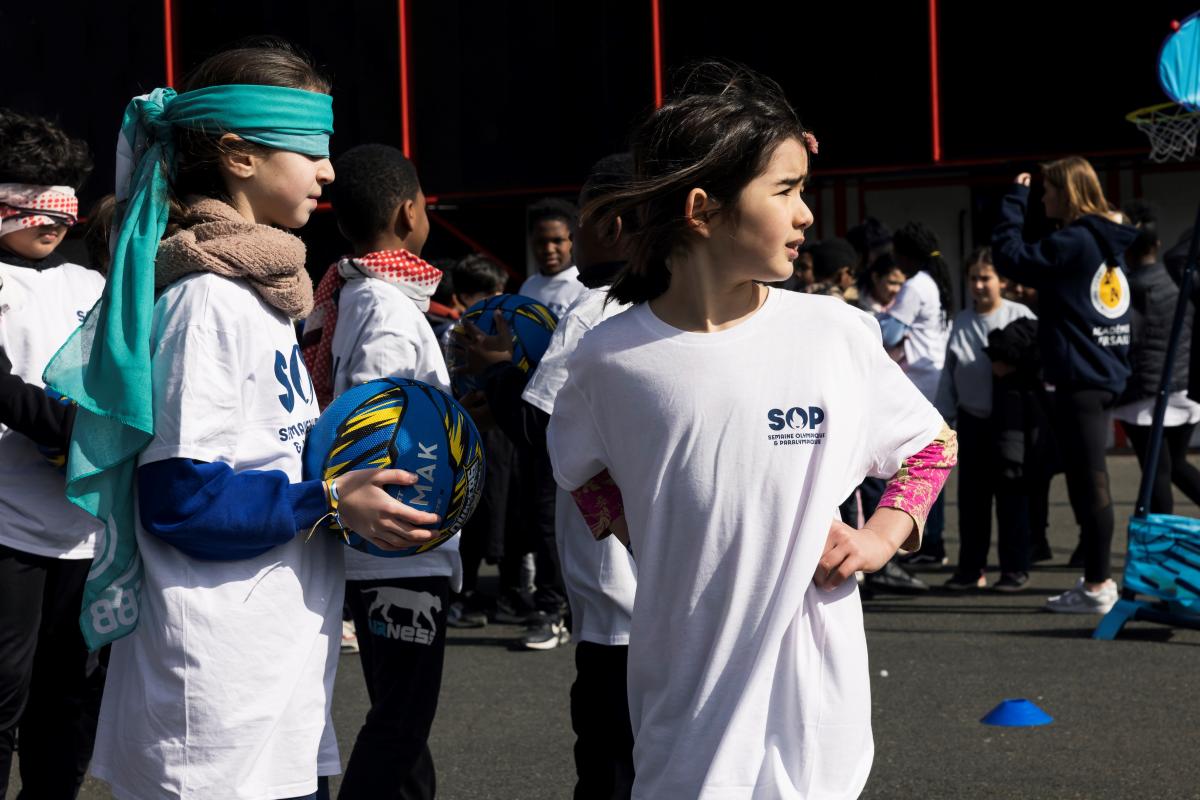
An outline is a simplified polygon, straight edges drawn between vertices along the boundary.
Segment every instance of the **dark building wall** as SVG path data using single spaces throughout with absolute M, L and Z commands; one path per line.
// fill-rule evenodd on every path
M 654 105 L 654 74 L 651 0 L 408 0 L 411 148 L 428 194 L 438 197 L 437 215 L 519 271 L 524 264 L 523 208 L 540 186 L 570 196 L 592 160 L 621 148 L 632 125 Z M 939 10 L 941 140 L 946 169 L 997 181 L 1034 158 L 1071 152 L 1108 153 L 1131 161 L 1146 144 L 1123 114 L 1162 100 L 1155 76 L 1156 54 L 1170 21 L 1192 11 L 1193 3 L 1168 0 L 1124 9 L 1117 20 L 1090 3 L 1017 0 L 988 5 L 941 0 Z M 815 167 L 815 189 L 853 175 L 886 174 L 899 168 L 917 176 L 942 174 L 933 165 L 929 2 L 784 4 L 751 0 L 716 5 L 660 0 L 663 66 L 667 74 L 696 57 L 735 58 L 778 79 L 823 145 Z M 110 190 L 116 132 L 127 99 L 165 83 L 164 7 L 159 0 L 76 1 L 54 5 L 4 4 L 0 12 L 7 62 L 21 68 L 6 81 L 1 103 L 59 118 L 67 130 L 90 141 L 98 167 L 83 195 L 84 204 Z M 276 34 L 303 45 L 335 80 L 335 154 L 368 140 L 401 144 L 398 2 L 374 0 L 171 0 L 177 77 L 208 55 L 249 34 Z M 325 263 L 342 249 L 330 214 L 322 214 L 304 232 L 315 266 Z M 428 254 L 458 256 L 473 247 L 436 224 Z M 820 209 L 839 216 L 839 228 L 857 221 L 857 207 Z

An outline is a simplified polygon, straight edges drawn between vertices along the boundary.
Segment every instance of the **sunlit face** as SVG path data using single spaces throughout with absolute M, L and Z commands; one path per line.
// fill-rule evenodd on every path
M 571 264 L 572 244 L 570 231 L 565 221 L 557 219 L 544 219 L 534 224 L 530 234 L 530 241 L 532 252 L 541 272 L 548 275 L 553 275 L 567 268 Z
M 876 301 L 885 306 L 890 305 L 898 295 L 905 281 L 905 274 L 897 267 L 882 275 L 872 274 L 872 295 Z
M 21 257 L 32 260 L 40 260 L 51 254 L 62 242 L 69 227 L 62 224 L 49 224 L 18 230 L 3 236 L 2 243 L 3 247 Z
M 976 309 L 980 311 L 989 311 L 995 308 L 1001 301 L 1003 282 L 999 277 L 993 265 L 985 262 L 977 262 L 970 266 L 968 273 L 969 285 Z
M 272 150 L 265 156 L 254 155 L 254 174 L 238 184 L 251 208 L 255 222 L 293 229 L 303 227 L 316 207 L 323 187 L 333 181 L 335 176 L 332 164 L 328 158 L 312 157 L 289 151 Z
M 765 170 L 748 184 L 738 196 L 736 216 L 720 212 L 715 219 L 708 242 L 716 260 L 730 276 L 740 280 L 779 281 L 792 276 L 806 229 L 813 224 L 813 215 L 801 196 L 808 175 L 808 152 L 798 139 L 788 139 L 780 144 L 772 155 Z

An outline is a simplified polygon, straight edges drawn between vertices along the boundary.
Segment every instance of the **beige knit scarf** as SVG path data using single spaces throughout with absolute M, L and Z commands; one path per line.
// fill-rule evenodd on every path
M 231 206 L 219 200 L 202 198 L 189 203 L 183 230 L 163 240 L 160 244 L 156 261 L 155 284 L 156 291 L 191 273 L 208 272 L 227 277 L 246 279 L 264 301 L 293 319 L 305 318 L 313 308 L 313 285 L 305 269 L 305 246 L 299 238 L 280 229 L 248 222 Z

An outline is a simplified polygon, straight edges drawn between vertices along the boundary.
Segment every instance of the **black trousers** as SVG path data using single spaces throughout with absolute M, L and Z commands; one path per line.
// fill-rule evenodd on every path
M 518 462 L 520 466 L 521 500 L 524 526 L 530 544 L 524 552 L 533 552 L 535 556 L 534 603 L 537 610 L 545 612 L 553 617 L 565 613 L 567 603 L 555 533 L 556 486 L 548 453 L 544 448 L 518 447 Z M 502 563 L 502 584 L 507 571 Z M 506 552 L 506 563 L 510 563 Z
M 1150 504 L 1150 513 L 1172 514 L 1174 509 L 1171 485 L 1175 485 L 1194 503 L 1200 504 L 1200 471 L 1187 460 L 1189 443 L 1196 426 L 1192 424 L 1165 428 L 1157 463 Z M 1139 465 L 1144 473 L 1148 454 L 1151 427 L 1121 423 L 1134 448 Z
M 483 433 L 486 473 L 478 507 L 461 532 L 460 553 L 463 565 L 463 593 L 476 590 L 481 562 L 496 563 L 505 558 L 506 544 L 521 534 L 520 499 L 517 493 L 519 476 L 514 445 L 501 430 L 491 430 Z M 515 556 L 518 575 L 512 586 L 502 584 L 502 588 L 519 589 L 519 571 L 522 553 Z
M 338 795 L 343 800 L 428 800 L 436 796 L 436 773 L 427 741 L 436 712 L 443 671 L 447 606 L 449 601 L 449 577 L 422 577 L 364 581 L 347 581 L 346 599 L 353 615 L 360 649 L 360 658 L 371 705 L 352 751 Z
M 1026 572 L 1029 568 L 1030 529 L 1029 516 L 1029 501 L 1023 480 L 1008 479 L 1003 476 L 996 444 L 996 431 L 992 420 L 976 417 L 959 408 L 957 413 L 959 452 L 959 473 L 958 492 L 961 543 L 957 571 L 963 575 L 975 575 L 985 569 L 991 542 L 993 496 L 996 501 L 999 561 L 1001 572 Z
M 572 727 L 577 737 L 574 749 L 577 774 L 573 800 L 623 800 L 630 797 L 634 778 L 632 751 L 633 737 L 628 709 L 627 690 L 628 646 L 609 646 L 583 641 L 576 645 L 576 679 L 571 689 L 571 713 Z
M 19 737 L 19 760 L 22 788 L 19 797 L 28 800 L 53 800 L 76 797 L 92 754 L 105 673 L 108 648 L 89 655 L 78 622 L 90 560 L 64 560 L 33 555 L 0 545 L 0 797 L 6 797 L 13 753 Z
M 1079 526 L 1085 566 L 1084 579 L 1090 583 L 1099 583 L 1109 579 L 1111 571 L 1111 550 L 1115 521 L 1109 479 L 1105 457 L 1111 410 L 1114 397 L 1112 392 L 1094 389 L 1072 389 L 1059 386 L 1054 399 L 1054 415 L 1055 431 L 1064 468 L 1070 501 Z

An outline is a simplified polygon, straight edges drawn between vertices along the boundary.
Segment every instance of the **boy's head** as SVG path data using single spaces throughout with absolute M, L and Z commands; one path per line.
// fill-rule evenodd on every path
M 43 118 L 0 108 L 0 247 L 24 258 L 36 261 L 46 257 L 61 243 L 67 230 L 78 219 L 78 202 L 75 194 L 91 172 L 92 164 L 87 146 L 84 142 L 70 138 L 55 124 Z
M 868 217 L 861 223 L 851 228 L 846 234 L 846 238 L 855 250 L 858 256 L 858 269 L 862 271 L 875 262 L 878 257 L 892 250 L 893 238 L 889 229 L 877 219 L 872 217 Z
M 814 283 L 814 271 L 813 250 L 820 243 L 817 241 L 807 241 L 799 247 L 797 258 L 793 263 L 793 271 L 792 286 L 794 290 L 803 292 Z
M 1157 227 L 1158 215 L 1155 207 L 1138 198 L 1124 205 L 1123 212 L 1128 224 L 1138 228 L 1138 236 L 1126 251 L 1126 262 L 1130 268 L 1136 269 L 1144 264 L 1157 261 L 1161 244 Z
M 853 247 L 845 239 L 835 238 L 822 241 L 812 248 L 812 274 L 814 282 L 830 284 L 843 289 L 849 288 L 854 282 L 854 270 L 858 257 Z
M 352 244 L 357 255 L 388 249 L 404 249 L 418 256 L 428 237 L 430 226 L 425 206 L 425 197 L 421 189 L 414 165 L 396 148 L 380 144 L 368 144 L 354 147 L 344 153 L 333 166 L 337 179 L 327 188 L 340 230 Z
M 546 198 L 531 205 L 527 210 L 527 231 L 533 255 L 541 274 L 554 275 L 569 267 L 572 262 L 572 248 L 571 231 L 576 222 L 577 210 L 571 203 L 557 198 Z
M 998 307 L 1002 301 L 1003 292 L 1006 287 L 1006 281 L 999 276 L 993 264 L 990 247 L 981 247 L 974 252 L 968 260 L 967 277 L 976 311 L 987 313 Z
M 501 267 L 482 255 L 474 254 L 464 258 L 451 269 L 453 287 L 456 300 L 465 309 L 484 299 L 495 296 L 503 292 L 508 276 Z
M 628 236 L 636 225 L 636 214 L 629 214 L 617 219 L 604 230 L 595 220 L 580 218 L 572 232 L 572 255 L 582 273 L 594 265 L 628 260 Z M 580 192 L 579 201 L 581 208 L 610 192 L 629 184 L 633 178 L 633 158 L 629 152 L 608 155 L 594 164 Z

